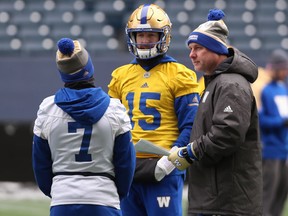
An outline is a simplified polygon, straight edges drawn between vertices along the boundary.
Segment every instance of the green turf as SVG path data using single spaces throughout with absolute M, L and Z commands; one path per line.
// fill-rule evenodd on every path
M 0 200 L 0 216 L 49 216 L 49 200 Z M 283 215 L 284 216 L 288 216 L 288 201 L 287 201 Z M 183 203 L 184 210 L 183 208 L 183 216 L 186 216 L 186 207 L 187 203 L 185 200 Z
M 0 216 L 49 216 L 49 200 L 1 200 L 0 203 Z
M 288 216 L 288 199 L 286 202 L 285 208 L 282 215 L 284 216 Z

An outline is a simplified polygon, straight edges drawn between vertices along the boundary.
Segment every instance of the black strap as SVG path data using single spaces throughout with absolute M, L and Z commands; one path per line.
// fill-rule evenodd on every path
M 107 173 L 100 173 L 84 172 L 58 172 L 54 173 L 55 177 L 57 175 L 75 175 L 90 176 L 103 176 L 108 178 L 114 181 L 115 181 L 115 177 Z
M 155 183 L 159 182 L 155 179 L 155 173 L 154 175 L 156 164 L 157 166 L 157 160 L 158 162 L 159 158 L 136 158 L 136 166 L 133 181 L 136 183 Z

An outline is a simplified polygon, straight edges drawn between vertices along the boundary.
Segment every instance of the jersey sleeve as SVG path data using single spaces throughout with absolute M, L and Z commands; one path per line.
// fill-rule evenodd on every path
M 124 106 L 118 99 L 112 98 L 110 104 L 113 110 L 113 114 L 115 118 L 113 128 L 115 128 L 115 138 L 113 162 L 115 169 L 115 175 L 116 179 L 115 181 L 120 198 L 121 199 L 127 196 L 129 190 L 132 183 L 135 167 L 136 159 L 136 155 L 133 143 L 132 142 L 131 134 L 130 130 L 132 129 L 131 125 L 130 120 L 127 114 Z
M 132 140 L 130 131 L 127 132 L 116 137 L 115 142 L 114 148 L 113 161 L 115 169 L 115 182 L 120 199 L 122 199 L 127 196 L 131 186 L 134 174 L 136 161 L 136 155 L 134 147 Z
M 194 93 L 176 98 L 175 102 L 175 106 L 178 122 L 178 126 L 180 134 L 179 135 L 177 139 L 174 143 L 174 146 L 182 147 L 187 145 L 189 143 L 190 135 L 194 121 L 198 107 L 200 99 L 199 95 L 197 93 Z
M 42 192 L 47 196 L 51 197 L 50 193 L 51 191 L 52 181 L 53 177 L 52 166 L 51 152 L 49 146 L 48 141 L 39 137 L 36 135 L 33 136 L 32 158 L 32 162 L 33 170 L 36 181 L 37 184 Z
M 183 65 L 178 70 L 177 74 L 170 82 L 171 87 L 174 93 L 176 98 L 181 96 L 193 93 L 195 93 L 199 94 L 199 90 L 198 87 L 199 85 L 197 81 L 197 77 L 195 72 L 189 69 Z
M 129 117 L 124 106 L 120 101 L 120 100 L 112 98 L 111 101 L 111 105 L 113 110 L 113 114 L 115 118 L 115 121 L 112 122 L 114 130 L 115 130 L 115 135 L 116 137 L 131 130 L 132 129 Z
M 52 102 L 50 101 L 54 101 L 54 96 L 50 96 L 50 97 L 45 98 L 40 105 L 37 113 L 37 117 L 34 123 L 33 133 L 39 137 L 43 138 L 44 139 L 48 139 L 48 132 L 49 128 L 47 124 L 48 124 L 47 117 L 46 106 Z
M 46 131 L 48 127 L 47 127 L 46 123 L 47 117 L 45 110 L 45 104 L 52 98 L 47 98 L 40 104 L 39 109 L 37 113 L 37 118 L 34 123 L 33 133 L 34 133 L 33 139 L 32 154 L 32 162 L 33 170 L 36 182 L 42 192 L 47 196 L 51 197 L 50 192 L 51 192 L 52 180 L 53 177 L 51 153 L 49 145 Z
M 178 123 L 179 135 L 173 145 L 180 147 L 186 146 L 188 144 L 192 127 L 197 110 L 200 98 L 199 95 L 199 85 L 197 81 L 197 77 L 195 72 L 189 69 L 181 64 L 177 64 L 177 71 L 176 76 L 172 79 L 170 84 L 175 96 L 175 100 L 174 105 L 177 117 Z
M 120 86 L 121 88 L 120 84 L 119 73 L 119 69 L 117 69 L 112 72 L 112 78 L 109 84 L 108 85 L 108 95 L 113 98 L 121 99 L 121 94 L 120 96 L 121 91 Z

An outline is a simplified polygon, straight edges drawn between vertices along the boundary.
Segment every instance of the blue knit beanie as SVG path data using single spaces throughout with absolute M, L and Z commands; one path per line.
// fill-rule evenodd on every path
M 222 19 L 225 15 L 223 11 L 218 9 L 211 9 L 209 12 L 208 17 L 208 21 L 200 25 L 192 32 L 190 34 L 187 40 L 188 47 L 190 43 L 196 43 L 218 54 L 222 54 L 227 55 L 228 53 L 227 43 L 227 39 L 229 32 L 227 27 Z
M 94 67 L 90 57 L 86 49 L 82 47 L 78 40 L 74 41 L 68 38 L 63 38 L 58 41 L 57 46 L 58 44 L 58 49 L 56 53 L 56 59 L 57 67 L 61 77 L 62 81 L 66 83 L 76 82 L 85 80 L 89 80 L 94 74 Z

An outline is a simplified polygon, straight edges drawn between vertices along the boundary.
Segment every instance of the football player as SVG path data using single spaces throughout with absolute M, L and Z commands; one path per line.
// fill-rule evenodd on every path
M 168 16 L 164 10 L 155 4 L 145 4 L 138 7 L 131 15 L 127 23 L 126 30 L 128 48 L 130 52 L 135 58 L 129 63 L 118 68 L 113 71 L 108 93 L 111 97 L 120 99 L 126 108 L 130 117 L 132 128 L 132 137 L 134 145 L 140 139 L 144 139 L 154 143 L 171 151 L 184 146 L 188 143 L 193 122 L 199 101 L 198 87 L 196 73 L 189 69 L 167 54 L 170 45 L 171 37 L 171 29 L 172 25 Z M 165 215 L 182 216 L 182 192 L 185 175 L 185 171 L 176 170 L 166 156 L 161 157 L 157 155 L 138 153 L 137 152 L 136 169 L 133 182 L 128 197 L 121 201 L 121 207 L 125 216 L 154 216 Z
M 57 67 L 65 87 L 58 90 L 55 95 L 45 98 L 39 108 L 34 126 L 33 149 L 33 168 L 37 184 L 43 193 L 51 198 L 50 216 L 74 216 L 78 215 L 85 216 L 97 215 L 114 216 L 121 216 L 120 201 L 127 195 L 131 185 L 135 168 L 135 152 L 130 133 L 131 126 L 129 118 L 124 107 L 119 100 L 112 99 L 100 88 L 95 87 L 93 75 L 95 70 L 87 50 L 82 47 L 80 43 L 64 37 L 58 43 L 58 50 L 56 54 Z

